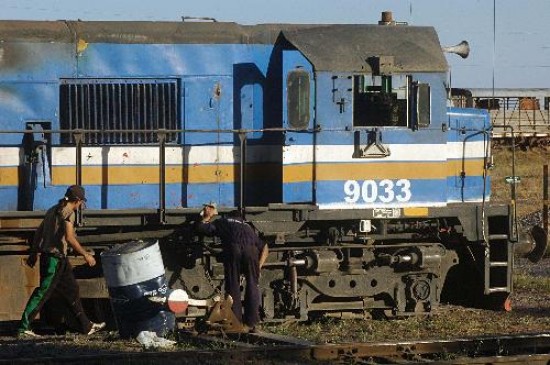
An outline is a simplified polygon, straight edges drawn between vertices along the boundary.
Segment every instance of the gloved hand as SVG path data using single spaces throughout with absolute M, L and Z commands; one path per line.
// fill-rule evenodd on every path
M 35 265 L 37 260 L 37 253 L 35 252 L 31 252 L 26 261 L 26 263 L 29 267 L 34 268 Z

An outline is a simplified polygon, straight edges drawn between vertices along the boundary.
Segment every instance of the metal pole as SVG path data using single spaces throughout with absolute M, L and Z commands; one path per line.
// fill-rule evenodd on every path
M 239 132 L 240 148 L 240 173 L 239 180 L 240 178 L 239 191 L 239 209 L 244 217 L 245 211 L 244 213 L 245 195 L 245 178 L 246 156 L 246 148 L 247 140 L 245 132 Z
M 513 212 L 513 223 L 512 228 L 513 232 L 512 233 L 513 241 L 516 242 L 518 241 L 518 236 L 519 232 L 518 227 L 517 210 L 516 201 L 517 198 L 516 193 L 516 183 L 515 178 L 516 180 L 515 159 L 515 140 L 514 131 L 513 127 L 510 127 L 512 133 L 511 137 L 512 157 L 512 172 L 513 182 L 511 186 L 511 200 Z
M 543 166 L 543 227 L 548 237 L 549 231 L 549 210 L 548 212 L 549 206 L 549 181 L 548 166 L 547 164 Z
M 166 224 L 166 198 L 165 194 L 166 186 L 166 176 L 165 169 L 166 165 L 165 158 L 166 132 L 163 130 L 158 130 L 157 134 L 159 143 L 159 208 L 158 212 L 159 216 L 159 222 L 162 224 Z
M 74 133 L 74 137 L 76 145 L 76 185 L 82 186 L 82 151 L 83 133 L 79 131 Z M 79 208 L 76 215 L 76 226 L 83 226 L 83 209 Z

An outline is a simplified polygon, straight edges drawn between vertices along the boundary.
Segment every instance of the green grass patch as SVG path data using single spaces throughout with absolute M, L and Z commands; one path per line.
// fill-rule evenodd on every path
M 514 277 L 514 287 L 517 289 L 533 290 L 538 291 L 542 291 L 546 293 L 550 293 L 550 277 L 535 277 L 530 275 L 520 274 L 516 274 Z

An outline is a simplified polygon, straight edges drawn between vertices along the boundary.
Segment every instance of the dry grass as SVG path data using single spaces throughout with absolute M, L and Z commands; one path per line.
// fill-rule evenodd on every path
M 514 284 L 516 288 L 525 291 L 534 291 L 540 294 L 546 293 L 546 294 L 550 295 L 550 277 L 535 277 L 530 275 L 524 274 L 516 274 L 514 277 Z
M 543 164 L 550 164 L 550 151 L 543 147 L 539 147 L 528 149 L 515 148 L 515 175 L 521 177 L 521 182 L 516 185 L 517 201 L 517 211 L 519 218 L 528 214 L 542 209 L 542 205 L 543 191 L 542 187 L 543 179 Z M 509 202 L 511 198 L 511 186 L 505 182 L 505 177 L 513 175 L 512 168 L 513 153 L 511 148 L 501 145 L 493 146 L 494 167 L 490 172 L 492 183 L 492 191 L 491 200 L 498 202 Z

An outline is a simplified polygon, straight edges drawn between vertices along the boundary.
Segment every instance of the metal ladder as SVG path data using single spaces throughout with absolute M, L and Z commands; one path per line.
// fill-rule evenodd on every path
M 486 295 L 494 293 L 505 292 L 512 292 L 513 249 L 512 244 L 509 240 L 508 234 L 490 234 L 488 238 L 488 243 L 485 248 L 485 263 L 484 268 L 485 272 L 484 287 L 484 292 Z

